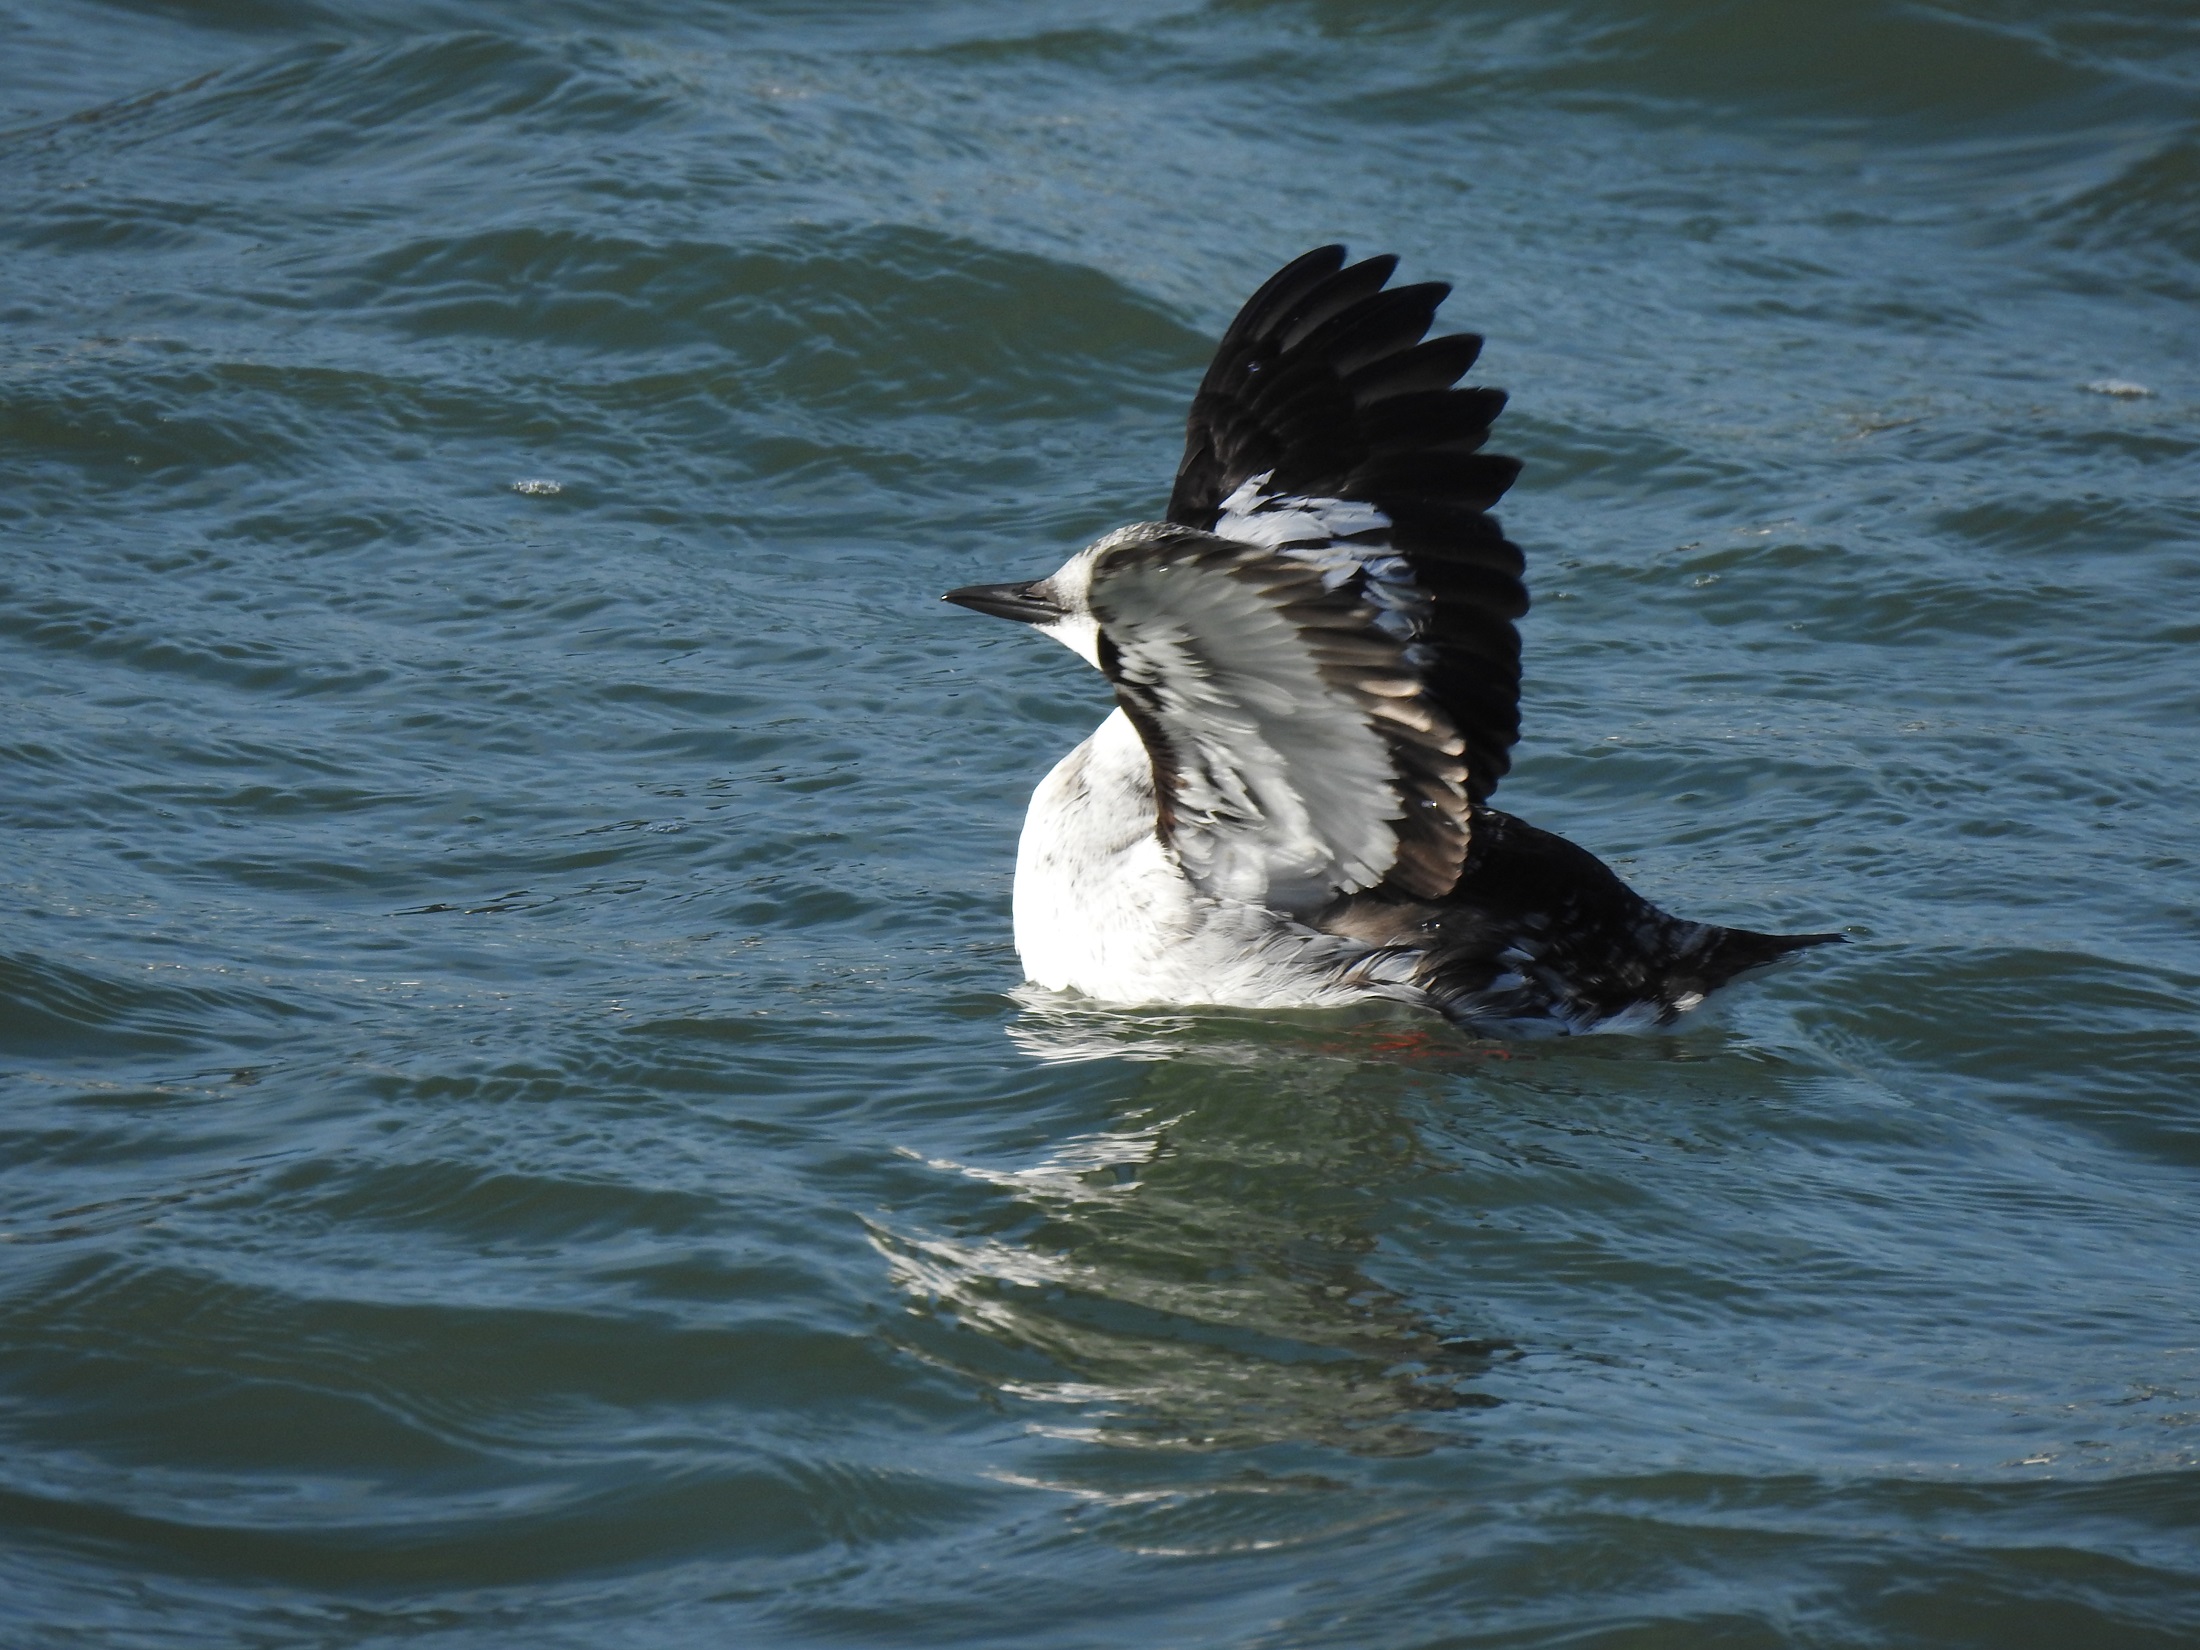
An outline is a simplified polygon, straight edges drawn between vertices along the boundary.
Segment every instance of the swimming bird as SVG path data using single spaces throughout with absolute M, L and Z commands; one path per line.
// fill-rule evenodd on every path
M 1314 1008 L 1383 998 L 1433 1010 L 1470 1029 L 1505 1034 L 1631 1029 L 1668 1024 L 1739 974 L 1843 935 L 1763 933 L 1674 918 L 1638 895 L 1588 851 L 1488 805 L 1517 741 L 1524 558 L 1490 513 L 1521 467 L 1482 449 L 1506 393 L 1458 384 L 1482 348 L 1475 334 L 1428 337 L 1447 284 L 1390 285 L 1396 257 L 1347 264 L 1343 246 L 1324 246 L 1289 263 L 1250 297 L 1225 333 L 1193 401 L 1166 518 L 1109 532 L 1042 579 L 955 589 L 944 600 L 1039 629 L 1107 676 L 1117 708 L 1037 786 L 1022 833 L 1014 882 L 1014 938 L 1031 982 L 1114 1004 Z

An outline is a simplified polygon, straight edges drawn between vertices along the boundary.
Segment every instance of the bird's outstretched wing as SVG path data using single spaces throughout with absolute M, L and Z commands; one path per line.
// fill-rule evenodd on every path
M 1363 578 L 1338 579 L 1305 554 L 1156 523 L 1124 530 L 1095 547 L 1087 599 L 1099 627 L 1099 661 L 1152 758 L 1160 833 L 1195 886 L 1212 895 L 1310 914 L 1339 896 L 1382 886 L 1430 898 L 1451 890 L 1465 857 L 1471 816 L 1464 742 L 1452 720 L 1428 693 L 1414 643 L 1391 622 L 1399 611 L 1365 595 Z
M 1506 772 L 1518 733 L 1519 640 L 1514 621 L 1528 608 L 1521 554 L 1487 512 L 1517 476 L 1518 462 L 1479 451 L 1506 398 L 1498 389 L 1453 387 L 1480 353 L 1479 336 L 1425 337 L 1449 288 L 1437 283 L 1385 289 L 1397 259 L 1381 256 L 1347 267 L 1342 246 L 1310 251 L 1277 273 L 1246 303 L 1224 336 L 1188 414 L 1186 449 L 1170 501 L 1168 521 L 1272 550 L 1318 571 L 1324 585 L 1375 610 L 1380 631 L 1401 641 L 1421 700 L 1442 714 L 1462 743 L 1468 796 L 1483 801 Z M 1434 895 L 1419 869 L 1390 879 L 1405 891 Z

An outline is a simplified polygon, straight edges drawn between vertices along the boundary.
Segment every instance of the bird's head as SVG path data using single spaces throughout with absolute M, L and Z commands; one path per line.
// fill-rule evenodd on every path
M 1110 541 L 1105 540 L 1076 554 L 1052 575 L 1026 582 L 967 586 L 948 592 L 940 599 L 989 615 L 1032 625 L 1099 668 L 1099 627 L 1089 601 L 1094 563 Z

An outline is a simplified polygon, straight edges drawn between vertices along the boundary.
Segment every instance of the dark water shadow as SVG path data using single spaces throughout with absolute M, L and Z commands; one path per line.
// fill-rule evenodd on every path
M 1438 1323 L 1369 1270 L 1402 1200 L 1448 1165 L 1424 1149 L 1412 1116 L 1419 1100 L 1459 1069 L 1521 1056 L 1409 1020 L 1364 1016 L 1136 1015 L 1029 1008 L 1008 1031 L 1023 1052 L 1048 1062 L 1127 1058 L 1144 1066 L 1110 1126 L 1060 1141 L 1028 1167 L 933 1163 L 993 1191 L 945 1232 L 873 1224 L 872 1237 L 913 1310 L 891 1333 L 908 1352 L 956 1371 L 1012 1404 L 1031 1406 L 1037 1430 L 1064 1438 L 1147 1449 L 1219 1451 L 1301 1442 L 1375 1455 L 1416 1454 L 1465 1435 L 1453 1417 L 1498 1404 L 1476 1381 L 1517 1350 L 1467 1324 Z

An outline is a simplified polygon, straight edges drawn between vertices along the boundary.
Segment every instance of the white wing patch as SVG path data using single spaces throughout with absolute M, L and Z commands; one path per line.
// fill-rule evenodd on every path
M 1379 883 L 1395 855 L 1396 839 L 1387 822 L 1398 813 L 1387 751 L 1359 713 L 1327 688 L 1309 646 L 1266 594 L 1223 567 L 1135 563 L 1105 581 L 1103 626 L 1118 648 L 1119 675 L 1149 698 L 1169 748 L 1174 845 L 1188 877 L 1210 895 L 1285 909 L 1324 902 L 1336 893 Z
M 1086 552 L 1084 600 L 1099 628 L 1102 666 L 1152 758 L 1159 834 L 1200 893 L 1302 914 L 1384 882 L 1430 899 L 1453 886 L 1467 848 L 1466 741 L 1424 689 L 1411 618 L 1427 601 L 1408 576 L 1383 589 L 1382 563 L 1405 563 L 1377 545 L 1329 569 L 1330 546 L 1273 546 L 1153 523 L 1117 531 Z M 1323 514 L 1330 499 L 1283 499 L 1278 510 L 1252 509 L 1260 518 Z
M 1249 478 L 1224 500 L 1213 532 L 1219 536 L 1274 549 L 1321 572 L 1325 589 L 1337 589 L 1357 574 L 1367 575 L 1363 594 L 1376 610 L 1376 623 L 1403 642 L 1413 642 L 1427 621 L 1431 605 L 1404 558 L 1387 552 L 1391 518 L 1374 505 L 1360 501 L 1269 493 L 1273 470 Z M 1421 666 L 1429 661 L 1417 651 L 1411 662 Z
M 1392 525 L 1390 517 L 1370 503 L 1340 499 L 1271 494 L 1266 489 L 1274 474 L 1271 470 L 1248 479 L 1223 501 L 1213 531 L 1219 536 L 1271 548 L 1329 546 L 1340 539 L 1384 532 Z M 1335 552 L 1332 557 L 1341 567 L 1350 561 L 1349 553 Z

